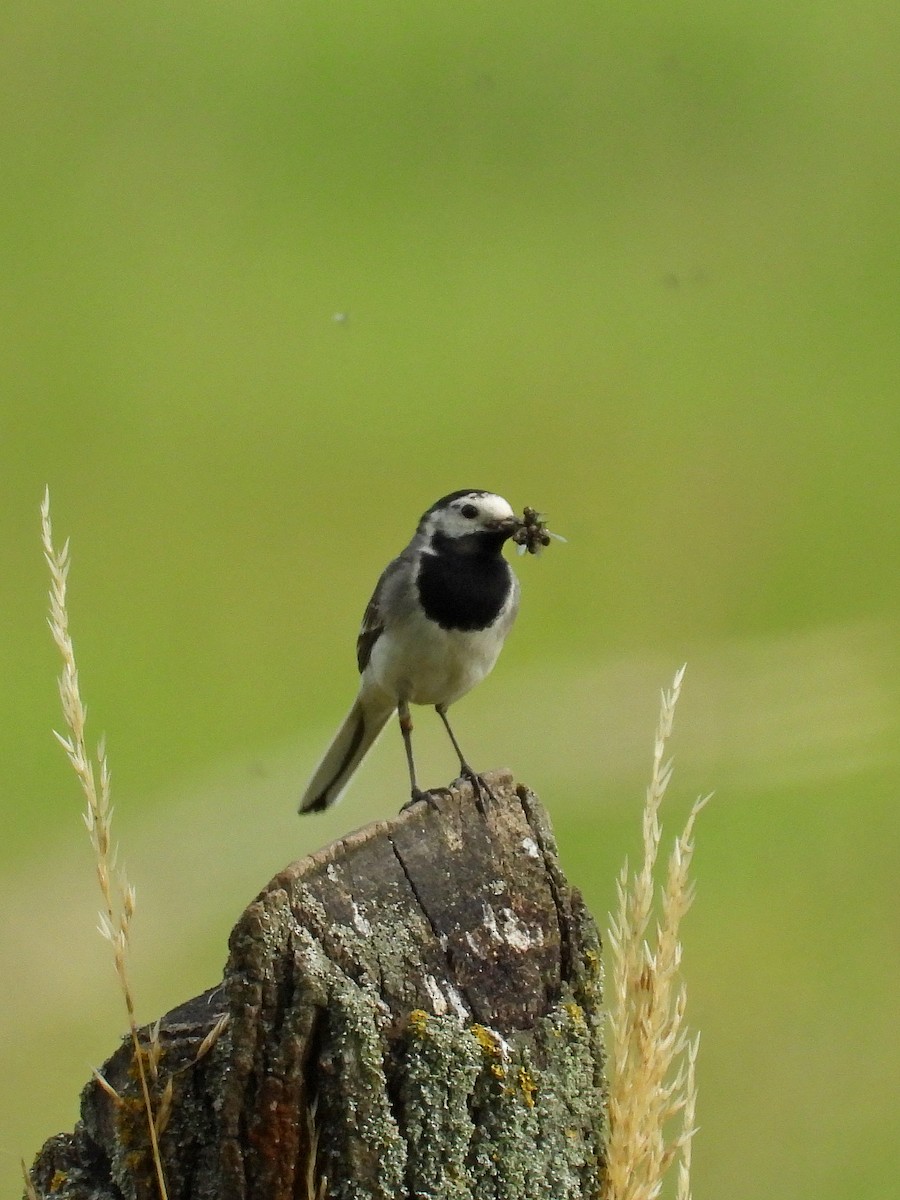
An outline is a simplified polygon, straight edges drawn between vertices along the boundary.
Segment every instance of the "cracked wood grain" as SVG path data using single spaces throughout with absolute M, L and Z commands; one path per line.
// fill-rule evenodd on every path
M 162 1018 L 159 1092 L 172 1077 L 176 1102 L 161 1140 L 171 1200 L 303 1200 L 319 1185 L 332 1200 L 444 1200 L 529 1200 L 536 1195 L 571 1200 L 595 1193 L 600 1175 L 603 1109 L 599 940 L 591 918 L 561 870 L 549 821 L 537 798 L 504 771 L 489 776 L 495 799 L 483 816 L 467 783 L 349 836 L 280 872 L 248 907 L 233 930 L 223 983 Z M 31 1172 L 38 1194 L 74 1200 L 156 1196 L 127 1044 L 106 1063 L 103 1073 L 123 1099 L 117 1103 L 93 1081 L 82 1094 L 82 1118 L 73 1134 L 49 1140 Z M 197 1060 L 197 1049 L 224 1013 L 230 1020 L 211 1049 Z

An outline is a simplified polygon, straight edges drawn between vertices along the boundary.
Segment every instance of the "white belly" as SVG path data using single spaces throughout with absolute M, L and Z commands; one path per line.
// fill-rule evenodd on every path
M 493 668 L 503 643 L 504 621 L 484 631 L 444 630 L 417 612 L 382 633 L 375 644 L 364 676 L 397 701 L 404 699 L 418 705 L 450 705 L 481 681 Z

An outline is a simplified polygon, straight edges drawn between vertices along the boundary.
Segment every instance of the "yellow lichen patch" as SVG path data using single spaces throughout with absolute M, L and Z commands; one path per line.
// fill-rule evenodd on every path
M 495 1033 L 486 1027 L 476 1023 L 468 1028 L 477 1043 L 484 1058 L 490 1060 L 489 1068 L 491 1075 L 499 1081 L 504 1081 L 507 1075 L 507 1068 L 503 1065 L 504 1053 L 504 1044 L 502 1039 Z
M 482 1025 L 476 1023 L 470 1027 L 470 1031 L 484 1054 L 493 1057 L 500 1057 L 502 1052 L 500 1043 L 497 1037 L 492 1032 Z
M 421 1037 L 425 1035 L 427 1028 L 429 1018 L 429 1014 L 423 1010 L 419 1009 L 412 1011 L 409 1015 L 409 1025 L 411 1029 L 417 1036 Z
M 584 1012 L 581 1006 L 574 1002 L 564 1003 L 563 1007 L 573 1024 L 577 1026 L 584 1026 Z
M 526 1107 L 533 1108 L 535 1103 L 535 1096 L 538 1090 L 538 1086 L 531 1074 L 525 1067 L 520 1067 L 518 1073 L 518 1082 Z

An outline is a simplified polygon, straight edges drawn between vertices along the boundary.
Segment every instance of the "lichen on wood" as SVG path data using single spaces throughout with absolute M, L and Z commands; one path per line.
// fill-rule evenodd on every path
M 171 1200 L 298 1200 L 320 1189 L 332 1200 L 530 1200 L 539 1194 L 570 1200 L 596 1194 L 600 1180 L 604 1099 L 599 941 L 594 923 L 562 873 L 547 815 L 535 797 L 503 771 L 488 777 L 495 798 L 482 815 L 467 783 L 409 808 L 393 821 L 368 827 L 285 869 L 251 902 L 232 933 L 223 984 L 163 1018 L 158 1092 L 175 1073 L 174 1104 L 160 1141 Z M 85 1088 L 78 1128 L 47 1143 L 31 1172 L 38 1194 L 73 1200 L 155 1197 L 138 1123 L 127 1120 L 134 1087 L 127 1045 L 103 1069 L 121 1103 L 94 1081 Z M 201 1059 L 191 1058 L 223 1013 L 229 1024 Z

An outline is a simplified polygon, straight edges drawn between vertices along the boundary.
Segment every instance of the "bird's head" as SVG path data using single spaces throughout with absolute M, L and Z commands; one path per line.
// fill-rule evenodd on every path
M 433 544 L 437 541 L 452 545 L 461 550 L 493 546 L 499 548 L 521 525 L 509 503 L 501 496 L 484 490 L 464 489 L 450 494 L 435 502 L 422 516 L 419 527 L 420 532 Z

